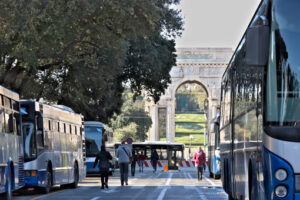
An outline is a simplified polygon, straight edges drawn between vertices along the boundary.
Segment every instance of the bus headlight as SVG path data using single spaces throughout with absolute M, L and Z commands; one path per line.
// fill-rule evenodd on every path
M 285 186 L 281 185 L 279 187 L 278 185 L 275 189 L 275 193 L 277 197 L 282 198 L 286 197 L 287 195 L 287 188 Z
M 277 171 L 276 169 L 275 176 L 275 177 L 278 181 L 282 181 L 286 180 L 287 176 L 287 171 L 284 169 L 278 169 Z

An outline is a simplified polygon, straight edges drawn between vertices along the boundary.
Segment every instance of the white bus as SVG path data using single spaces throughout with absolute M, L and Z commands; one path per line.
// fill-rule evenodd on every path
M 50 191 L 52 186 L 56 185 L 70 184 L 74 187 L 77 187 L 78 182 L 84 178 L 86 174 L 85 155 L 85 141 L 83 125 L 83 119 L 82 115 L 74 113 L 71 109 L 64 106 L 52 106 L 42 103 L 30 100 L 23 100 L 21 103 L 24 139 L 25 173 L 25 185 L 31 187 L 41 187 L 46 193 Z
M 21 123 L 19 101 L 19 95 L 1 86 L 0 87 L 0 193 L 6 193 L 6 198 L 11 200 L 12 196 L 12 190 L 18 189 L 24 185 L 24 164 L 23 141 L 21 127 Z

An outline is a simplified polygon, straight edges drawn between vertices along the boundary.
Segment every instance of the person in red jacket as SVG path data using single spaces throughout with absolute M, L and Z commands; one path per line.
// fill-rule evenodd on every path
M 197 168 L 197 174 L 198 180 L 202 180 L 203 169 L 205 164 L 205 160 L 206 160 L 205 154 L 201 147 L 200 146 L 198 152 L 194 153 L 193 159 L 195 162 L 195 164 Z
M 140 166 L 139 172 L 143 172 L 143 168 L 144 162 L 146 158 L 146 157 L 143 153 L 142 151 L 141 153 L 138 157 L 139 163 L 140 163 L 139 168 Z

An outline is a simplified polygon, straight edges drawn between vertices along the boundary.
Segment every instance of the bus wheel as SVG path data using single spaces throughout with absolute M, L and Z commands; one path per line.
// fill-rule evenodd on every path
M 71 185 L 72 188 L 77 188 L 79 180 L 79 174 L 77 162 L 74 166 L 74 181 Z
M 12 200 L 12 172 L 11 170 L 13 169 L 10 169 L 9 173 L 8 173 L 9 175 L 7 179 L 7 189 L 6 196 L 6 200 Z
M 47 168 L 46 177 L 46 185 L 44 189 L 43 188 L 43 192 L 47 194 L 48 193 L 51 191 L 52 185 L 52 174 L 49 167 Z

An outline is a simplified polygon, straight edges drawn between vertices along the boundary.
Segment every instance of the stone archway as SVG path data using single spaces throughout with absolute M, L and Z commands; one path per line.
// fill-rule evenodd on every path
M 207 122 L 209 122 L 216 116 L 218 106 L 219 108 L 221 85 L 221 78 L 233 53 L 232 49 L 226 48 L 177 48 L 177 64 L 172 69 L 170 73 L 171 77 L 171 83 L 158 103 L 154 104 L 154 101 L 146 101 L 145 106 L 146 111 L 148 111 L 152 119 L 152 126 L 148 134 L 148 139 L 151 141 L 159 141 L 159 125 L 163 122 L 159 118 L 160 111 L 165 112 L 165 116 L 166 122 L 165 121 L 166 129 L 166 138 L 167 142 L 174 142 L 175 138 L 175 111 L 176 97 L 175 99 L 176 91 L 179 86 L 187 82 L 195 82 L 201 84 L 205 89 L 207 93 L 208 105 Z

